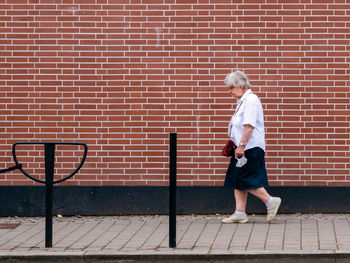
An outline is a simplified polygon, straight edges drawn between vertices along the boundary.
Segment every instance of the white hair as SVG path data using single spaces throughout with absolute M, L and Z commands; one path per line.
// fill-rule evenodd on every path
M 242 87 L 248 89 L 251 87 L 248 77 L 242 72 L 240 71 L 236 71 L 227 75 L 224 82 L 227 87 Z

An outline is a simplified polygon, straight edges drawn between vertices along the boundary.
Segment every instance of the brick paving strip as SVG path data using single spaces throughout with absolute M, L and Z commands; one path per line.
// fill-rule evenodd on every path
M 168 247 L 168 216 L 119 216 L 97 217 L 72 217 L 54 218 L 53 248 L 48 249 L 44 248 L 45 218 L 0 218 L 0 248 L 0 259 L 33 256 L 56 256 L 79 257 L 83 261 L 89 257 L 94 258 L 111 256 L 123 259 L 145 260 L 145 256 L 150 256 L 150 261 L 154 261 L 154 257 L 176 256 L 193 256 L 192 261 L 201 256 L 210 261 L 217 259 L 223 260 L 227 257 L 239 259 L 243 256 L 253 256 L 262 259 L 268 255 L 272 256 L 267 262 L 273 262 L 273 256 L 284 257 L 306 255 L 320 256 L 319 263 L 329 258 L 331 262 L 350 262 L 350 214 L 324 214 L 306 215 L 296 214 L 292 215 L 280 215 L 271 223 L 266 222 L 265 215 L 250 216 L 249 222 L 245 224 L 222 224 L 221 220 L 225 215 L 191 215 L 177 217 L 177 246 L 174 250 Z M 94 262 L 91 258 L 89 262 Z

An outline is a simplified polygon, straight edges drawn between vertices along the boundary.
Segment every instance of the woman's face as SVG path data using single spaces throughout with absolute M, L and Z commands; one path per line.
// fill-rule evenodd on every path
M 229 91 L 233 97 L 237 98 L 238 99 L 239 99 L 244 95 L 245 91 L 245 89 L 241 87 L 231 87 L 230 86 Z

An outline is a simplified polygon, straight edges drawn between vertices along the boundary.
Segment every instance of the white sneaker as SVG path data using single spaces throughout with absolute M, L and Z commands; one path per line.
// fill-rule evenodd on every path
M 281 198 L 277 197 L 273 197 L 273 201 L 271 205 L 269 206 L 267 206 L 267 213 L 268 211 L 267 217 L 267 221 L 272 221 L 275 217 L 277 213 L 281 203 Z
M 243 216 L 238 215 L 234 213 L 230 217 L 222 219 L 222 223 L 244 223 L 248 222 L 248 218 L 246 214 Z

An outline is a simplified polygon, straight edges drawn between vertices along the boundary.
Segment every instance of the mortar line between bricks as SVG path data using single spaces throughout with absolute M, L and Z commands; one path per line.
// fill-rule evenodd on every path
M 285 248 L 285 244 L 286 232 L 287 221 L 285 218 L 284 223 L 283 237 L 282 244 L 282 252 Z
M 106 244 L 103 246 L 102 247 L 100 250 L 103 250 L 112 242 L 128 227 L 131 223 L 131 221 L 129 221 L 128 224 L 126 224 L 124 228 L 119 231 L 119 233 Z M 116 226 L 116 221 L 112 224 L 111 229 L 115 224 Z
M 180 239 L 180 241 L 179 239 L 176 243 L 176 246 L 178 246 L 183 238 L 187 232 L 189 228 L 190 228 L 193 223 L 193 221 L 190 222 L 190 223 L 184 232 L 184 233 Z
M 122 250 L 128 243 L 128 241 L 129 243 L 131 239 L 134 238 L 145 225 L 146 223 L 146 221 L 143 222 L 143 223 L 137 230 L 134 234 L 134 235 L 129 238 L 119 249 L 120 250 Z
M 156 246 L 154 250 L 157 250 L 155 251 L 159 250 L 159 249 L 163 243 L 164 241 L 165 243 L 165 239 L 167 239 L 169 235 L 169 233 L 167 233 L 163 239 L 161 241 L 158 246 Z
M 216 241 L 218 235 L 222 227 L 223 223 L 221 223 L 220 227 L 216 234 L 212 243 L 209 249 L 209 253 L 210 255 L 214 244 Z
M 196 245 L 198 242 L 205 229 L 208 224 L 209 220 L 207 220 L 202 230 L 194 244 L 191 249 L 192 251 L 196 246 Z
M 164 221 L 166 219 L 162 219 L 157 226 L 150 234 L 149 237 L 136 249 L 141 249 L 141 248 L 150 238 L 153 234 L 160 226 Z
M 255 226 L 255 221 L 254 219 L 253 225 L 249 234 L 248 240 L 246 245 L 245 250 L 246 252 L 248 249 L 249 243 L 251 239 L 252 234 Z
M 332 218 L 332 223 L 334 235 L 336 244 L 336 250 L 339 250 L 339 243 L 335 228 L 334 220 Z
M 315 218 L 316 222 L 317 231 L 318 245 L 318 249 L 319 251 L 321 246 L 320 245 L 320 241 L 319 226 L 317 218 L 316 220 Z
M 269 234 L 271 224 L 269 221 L 267 232 L 265 238 L 264 246 L 264 250 L 266 250 L 267 242 Z
M 236 222 L 235 226 L 235 230 L 234 230 L 229 243 L 227 249 L 228 251 L 230 249 L 233 239 L 236 233 L 238 228 L 238 224 Z
M 99 223 L 94 227 L 84 234 L 80 239 L 76 240 L 75 244 L 77 242 L 78 242 L 89 233 L 94 230 L 100 225 L 102 220 L 99 220 Z M 85 246 L 84 249 L 89 246 L 93 241 L 89 243 L 89 245 Z M 69 246 L 70 248 L 73 244 L 74 246 L 74 243 Z M 99 237 L 97 237 L 93 240 L 97 240 L 95 239 Z
M 300 219 L 300 250 L 302 250 L 302 245 L 303 247 L 302 240 L 303 235 L 302 232 L 303 228 L 302 227 L 302 219 Z

